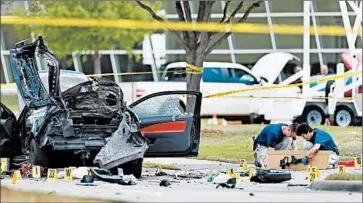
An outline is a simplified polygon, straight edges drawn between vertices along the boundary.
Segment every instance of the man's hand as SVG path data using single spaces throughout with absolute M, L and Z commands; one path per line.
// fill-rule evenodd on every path
M 318 152 L 320 148 L 320 144 L 315 144 L 312 149 L 309 150 L 306 155 L 307 158 L 311 158 L 315 156 Z
M 301 159 L 302 163 L 305 165 L 309 164 L 308 163 L 308 159 L 309 158 L 305 157 Z

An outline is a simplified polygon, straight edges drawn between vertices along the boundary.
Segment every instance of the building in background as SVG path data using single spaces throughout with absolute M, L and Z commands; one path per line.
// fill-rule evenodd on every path
M 243 64 L 247 66 L 251 66 L 261 57 L 265 54 L 275 51 L 291 52 L 301 59 L 303 55 L 303 35 L 275 35 L 272 30 L 273 25 L 284 24 L 303 25 L 303 0 L 275 0 L 273 1 L 265 1 L 261 7 L 254 10 L 250 15 L 246 22 L 251 23 L 266 24 L 271 28 L 269 33 L 263 34 L 251 34 L 239 33 L 233 34 L 216 48 L 206 59 L 206 61 L 234 62 Z M 135 52 L 144 54 L 142 61 L 129 60 L 124 50 L 105 50 L 101 51 L 102 56 L 102 72 L 105 73 L 115 72 L 120 73 L 150 71 L 159 69 L 166 63 L 185 60 L 184 50 L 178 44 L 174 37 L 167 31 L 161 31 L 150 36 L 146 36 L 141 47 L 135 47 Z M 327 65 L 330 72 L 335 72 L 336 63 L 341 62 L 339 55 L 343 52 L 348 51 L 348 44 L 345 36 L 326 36 L 312 35 L 310 43 L 310 63 L 312 67 L 311 75 L 314 75 L 320 72 L 320 66 Z M 311 25 L 317 28 L 322 25 L 330 25 L 343 27 L 343 21 L 338 1 L 315 0 L 311 9 Z M 10 70 L 8 50 L 19 40 L 13 27 L 9 25 L 1 25 L 1 83 L 13 82 L 13 77 Z M 91 55 L 88 56 L 86 61 L 82 62 L 78 57 L 73 57 L 71 52 L 68 58 L 72 63 L 68 64 L 63 60 L 61 63 L 61 68 L 76 70 L 89 74 L 93 74 L 93 64 Z M 107 76 L 117 82 L 126 81 L 151 80 L 156 80 L 157 74 L 145 74 L 147 75 L 129 76 Z M 217 22 L 222 18 L 225 1 L 217 1 L 214 5 L 212 13 L 212 21 Z M 164 1 L 164 7 L 167 19 L 172 21 L 178 18 L 173 1 Z M 191 1 L 191 10 L 195 18 L 198 10 L 198 1 Z M 349 17 L 352 23 L 357 16 L 348 5 Z M 356 49 L 361 49 L 362 45 L 361 40 L 357 40 L 356 45 Z M 291 67 L 285 70 L 288 73 L 293 73 L 295 65 L 291 65 Z M 46 65 L 42 64 L 40 68 L 44 69 Z M 2 10 L 2 14 L 6 13 L 6 10 Z M 231 1 L 235 4 L 239 2 Z

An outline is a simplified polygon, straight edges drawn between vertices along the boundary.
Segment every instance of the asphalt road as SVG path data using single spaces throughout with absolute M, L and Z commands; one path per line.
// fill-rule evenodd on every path
M 175 179 L 170 176 L 171 184 L 169 187 L 159 187 L 160 180 L 167 178 L 162 176 L 155 176 L 155 169 L 145 169 L 141 180 L 137 181 L 136 185 L 125 186 L 98 181 L 94 182 L 98 186 L 82 186 L 78 185 L 79 179 L 71 182 L 60 179 L 56 182 L 41 180 L 34 180 L 24 179 L 12 185 L 9 177 L 0 181 L 2 186 L 29 191 L 37 191 L 41 192 L 82 197 L 98 198 L 136 202 L 219 202 L 362 202 L 362 193 L 336 192 L 323 192 L 311 191 L 304 187 L 288 187 L 286 182 L 279 184 L 257 184 L 249 182 L 246 178 L 241 178 L 235 189 L 220 188 L 216 188 L 216 184 L 208 182 L 206 177 L 199 179 Z M 175 165 L 183 169 L 179 174 L 188 173 L 210 175 L 217 175 L 220 171 L 224 171 L 232 167 L 238 169 L 238 165 L 224 164 L 224 163 L 185 159 L 146 159 L 147 162 L 159 163 Z M 292 171 L 293 180 L 288 181 L 294 183 L 306 183 L 305 177 L 306 171 Z M 321 180 L 334 171 L 321 171 Z M 176 171 L 164 171 L 172 176 Z

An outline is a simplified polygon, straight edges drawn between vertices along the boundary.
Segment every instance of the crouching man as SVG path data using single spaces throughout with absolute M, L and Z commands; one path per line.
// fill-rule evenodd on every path
M 335 142 L 330 134 L 320 129 L 316 128 L 311 128 L 307 123 L 303 123 L 298 126 L 296 132 L 297 136 L 299 136 L 303 137 L 306 141 L 304 145 L 304 150 L 309 150 L 305 156 L 306 157 L 302 158 L 302 162 L 305 166 L 306 165 L 308 164 L 308 160 L 312 158 L 317 154 L 319 150 L 327 150 L 332 151 L 332 153 L 329 158 L 328 165 L 329 168 L 335 168 L 335 167 L 339 160 L 339 151 Z
M 256 167 L 263 167 L 267 168 L 267 158 L 268 147 L 273 148 L 276 150 L 297 150 L 296 133 L 297 124 L 291 124 L 289 125 L 281 123 L 282 124 L 271 124 L 267 126 L 262 130 L 254 141 L 254 148 L 253 146 L 255 162 Z

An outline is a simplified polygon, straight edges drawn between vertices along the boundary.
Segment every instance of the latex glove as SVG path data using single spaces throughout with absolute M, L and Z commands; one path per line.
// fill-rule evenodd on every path
M 308 159 L 309 158 L 305 157 L 301 159 L 302 163 L 305 165 L 309 164 L 308 163 Z

